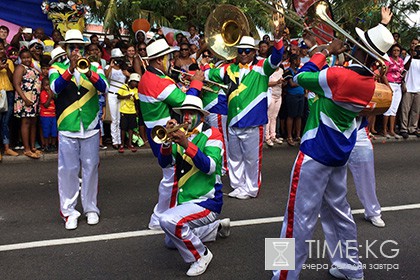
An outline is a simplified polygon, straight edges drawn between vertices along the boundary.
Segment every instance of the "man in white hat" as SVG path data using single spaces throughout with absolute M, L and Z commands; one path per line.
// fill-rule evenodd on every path
M 275 40 L 272 54 L 268 58 L 260 60 L 256 59 L 256 47 L 254 38 L 244 35 L 236 47 L 238 52 L 235 63 L 227 64 L 223 67 L 205 71 L 206 78 L 213 81 L 229 85 L 228 95 L 228 115 L 227 119 L 228 131 L 228 163 L 230 184 L 233 189 L 228 196 L 240 199 L 247 199 L 257 197 L 261 187 L 262 150 L 264 134 L 264 126 L 268 121 L 268 105 L 267 96 L 269 76 L 279 67 L 284 50 L 282 36 L 284 26 L 279 26 L 274 35 Z
M 223 146 L 223 138 L 219 130 L 204 123 L 204 117 L 210 113 L 203 109 L 201 98 L 191 95 L 187 95 L 182 105 L 173 109 L 180 117 L 182 123 L 188 123 L 186 130 L 180 129 L 168 134 L 168 142 L 164 143 L 158 153 L 159 164 L 164 168 L 175 165 L 176 172 L 175 183 L 177 187 L 176 206 L 165 211 L 160 217 L 160 225 L 165 234 L 165 245 L 170 248 L 177 248 L 184 261 L 191 264 L 187 276 L 197 276 L 203 274 L 212 259 L 213 255 L 203 242 L 214 241 L 217 236 L 224 238 L 230 235 L 230 219 L 216 220 L 220 213 L 223 203 L 221 173 Z M 177 124 L 175 118 L 167 121 L 167 128 L 171 128 Z
M 82 180 L 81 194 L 83 211 L 87 218 L 88 225 L 98 224 L 100 211 L 97 206 L 99 151 L 99 120 L 98 116 L 99 106 L 98 91 L 105 92 L 109 87 L 103 71 L 99 65 L 95 66 L 91 65 L 87 73 L 81 74 L 77 68 L 77 62 L 84 54 L 84 48 L 86 44 L 80 31 L 72 29 L 66 32 L 65 41 L 59 42 L 66 51 L 68 58 L 65 62 L 54 62 L 49 71 L 50 86 L 56 97 L 56 105 L 57 125 L 59 133 L 58 181 L 61 215 L 65 221 L 65 228 L 70 230 L 77 228 L 78 217 L 82 214 L 75 209 L 79 192 L 79 172 L 81 168 Z
M 186 93 L 179 89 L 174 81 L 167 76 L 170 68 L 171 53 L 176 50 L 170 47 L 164 39 L 160 39 L 147 46 L 147 52 L 149 60 L 149 65 L 139 84 L 140 105 L 142 114 L 146 127 L 146 132 L 152 150 L 156 158 L 161 145 L 154 143 L 150 135 L 151 130 L 157 125 L 166 125 L 167 121 L 171 119 L 171 108 L 181 106 L 187 95 L 193 95 L 198 96 L 202 88 L 204 77 L 202 71 L 197 71 L 191 79 L 190 87 Z M 168 209 L 176 205 L 176 198 L 175 200 L 176 191 L 173 191 L 174 185 L 174 167 L 166 167 L 162 169 L 163 171 L 163 177 L 159 186 L 159 197 L 158 202 L 151 217 L 149 225 L 149 229 L 159 229 L 159 216 Z
M 335 39 L 324 49 L 315 53 L 294 78 L 294 82 L 317 95 L 312 104 L 301 142 L 300 150 L 292 170 L 288 201 L 281 233 L 281 238 L 295 238 L 295 270 L 274 271 L 273 279 L 298 279 L 300 271 L 308 256 L 309 247 L 318 217 L 320 215 L 322 226 L 332 265 L 329 271 L 331 275 L 339 279 L 363 279 L 363 270 L 359 257 L 356 225 L 352 216 L 350 206 L 346 199 L 347 162 L 355 143 L 359 127 L 355 119 L 371 100 L 375 89 L 375 81 L 373 75 L 360 64 L 352 64 L 348 68 L 338 67 L 325 68 L 327 57 L 331 54 L 337 55 L 346 50 L 342 41 Z M 366 32 L 357 29 L 357 33 L 365 46 L 376 56 L 387 59 L 386 53 L 394 41 L 392 34 L 386 27 L 392 16 L 390 9 L 382 8 L 382 23 Z M 375 60 L 359 47 L 355 47 L 354 56 L 369 68 Z M 315 39 L 307 34 L 305 41 L 309 48 L 315 45 Z
M 131 74 L 125 69 L 123 69 L 124 61 L 124 55 L 119 48 L 115 48 L 111 50 L 111 60 L 110 65 L 107 65 L 105 69 L 105 74 L 108 79 L 110 84 L 108 94 L 107 92 L 107 97 L 111 119 L 111 132 L 112 144 L 114 149 L 118 149 L 121 144 L 120 117 L 120 111 L 119 113 L 120 104 L 117 93 L 125 84 L 126 80 Z

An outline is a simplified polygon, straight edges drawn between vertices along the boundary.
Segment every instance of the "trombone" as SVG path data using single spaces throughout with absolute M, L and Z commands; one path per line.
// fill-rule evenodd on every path
M 204 83 L 206 83 L 210 85 L 214 85 L 220 88 L 222 88 L 226 90 L 228 90 L 229 87 L 226 85 L 209 80 L 204 80 Z M 173 68 L 171 68 L 171 71 L 186 75 L 187 76 L 191 77 L 194 75 L 187 72 L 184 72 L 180 70 Z M 212 91 L 214 92 L 214 90 L 209 87 L 206 87 L 205 90 Z
M 379 56 L 365 47 L 364 45 L 360 43 L 350 35 L 350 34 L 340 27 L 328 16 L 327 11 L 328 5 L 325 1 L 321 0 L 312 5 L 313 9 L 311 15 L 315 18 L 319 18 L 323 22 L 330 26 L 334 30 L 340 33 L 344 36 L 349 40 L 375 59 L 380 62 L 382 68 L 385 68 L 385 64 L 383 59 Z M 288 13 L 292 14 L 300 18 L 300 16 L 295 12 L 291 10 L 287 10 L 285 13 L 285 9 L 280 2 L 276 3 L 283 9 L 278 9 L 260 0 L 256 0 L 261 4 L 273 11 L 273 12 L 280 13 L 286 18 L 295 24 L 301 27 L 312 35 L 317 37 L 327 43 L 328 42 L 326 39 L 310 30 L 303 24 L 293 19 Z M 374 75 L 376 75 L 371 69 L 362 63 L 349 53 L 343 53 L 352 59 L 357 62 L 367 70 Z M 335 40 L 335 38 L 321 29 L 317 27 L 312 27 L 325 34 Z
M 189 124 L 190 123 L 186 122 L 183 123 L 175 126 L 169 129 L 166 128 L 160 125 L 156 125 L 152 130 L 151 133 L 151 137 L 154 142 L 158 144 L 163 144 L 163 143 L 172 141 L 168 134 L 176 131 L 182 128 L 185 129 L 187 128 Z

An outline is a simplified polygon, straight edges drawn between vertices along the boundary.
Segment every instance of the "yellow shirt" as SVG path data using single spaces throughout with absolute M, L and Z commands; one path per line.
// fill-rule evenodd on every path
M 136 114 L 135 104 L 139 99 L 138 93 L 138 89 L 137 88 L 131 89 L 126 85 L 125 85 L 118 91 L 118 95 L 124 96 L 131 95 L 133 96 L 128 99 L 121 99 L 120 102 L 120 113 L 127 114 Z
M 10 81 L 8 75 L 7 76 L 7 71 L 6 69 L 2 69 L 1 71 L 0 69 L 0 90 L 13 91 L 14 88 L 13 87 L 12 81 Z M 14 66 L 13 62 L 9 59 L 7 59 L 7 63 L 9 66 L 9 68 L 13 74 L 14 71 Z

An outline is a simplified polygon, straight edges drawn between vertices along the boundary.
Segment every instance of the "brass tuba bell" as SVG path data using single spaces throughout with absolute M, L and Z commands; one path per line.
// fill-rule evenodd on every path
M 210 50 L 218 57 L 222 59 L 229 60 L 235 58 L 237 55 L 237 50 L 234 46 L 238 44 L 242 36 L 250 36 L 250 32 L 257 29 L 251 27 L 247 18 L 241 10 L 235 6 L 227 4 L 223 4 L 218 6 L 208 17 L 205 26 L 204 33 L 206 42 Z M 251 35 L 259 40 L 258 33 Z
M 89 72 L 91 63 L 90 62 L 88 59 L 84 58 L 79 58 L 81 59 L 78 59 L 76 66 L 77 71 L 82 74 L 87 74 L 85 73 Z

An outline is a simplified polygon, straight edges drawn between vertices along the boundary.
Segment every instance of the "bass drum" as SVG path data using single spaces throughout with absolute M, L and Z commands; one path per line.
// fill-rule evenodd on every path
M 366 107 L 361 113 L 361 115 L 379 115 L 385 113 L 389 108 L 391 104 L 393 93 L 391 89 L 387 86 L 384 84 L 376 82 L 375 85 L 375 91 L 371 101 L 369 103 Z

